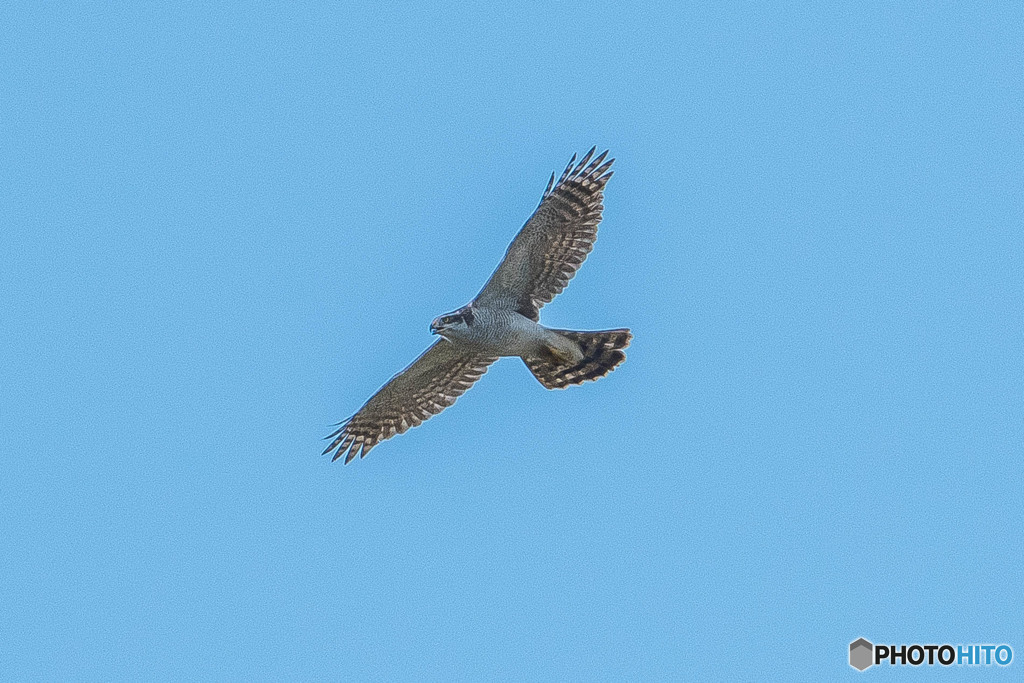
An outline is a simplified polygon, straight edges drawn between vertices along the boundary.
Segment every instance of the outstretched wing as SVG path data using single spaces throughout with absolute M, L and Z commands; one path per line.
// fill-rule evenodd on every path
M 477 354 L 445 339 L 440 339 L 405 369 L 396 375 L 365 403 L 357 413 L 338 425 L 339 429 L 327 437 L 333 441 L 323 454 L 336 450 L 332 460 L 336 460 L 344 454 L 346 464 L 357 456 L 363 457 L 378 443 L 418 425 L 449 406 L 481 377 L 497 357 Z
M 504 258 L 474 301 L 481 306 L 512 309 L 535 321 L 539 319 L 539 309 L 565 288 L 593 247 L 603 208 L 602 201 L 604 188 L 613 172 L 609 170 L 614 160 L 605 161 L 607 151 L 592 159 L 596 147 L 592 148 L 577 165 L 575 154 L 556 184 L 553 173 L 539 206 L 510 245 Z

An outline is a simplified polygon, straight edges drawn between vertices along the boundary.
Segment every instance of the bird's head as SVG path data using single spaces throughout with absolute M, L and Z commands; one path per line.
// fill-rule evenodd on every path
M 469 305 L 452 312 L 435 318 L 430 325 L 430 329 L 433 334 L 437 334 L 451 341 L 467 334 L 474 319 L 474 313 Z

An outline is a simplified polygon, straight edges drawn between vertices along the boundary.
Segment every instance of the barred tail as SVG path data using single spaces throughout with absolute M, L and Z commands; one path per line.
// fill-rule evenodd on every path
M 578 344 L 584 356 L 579 362 L 566 364 L 553 356 L 524 358 L 525 363 L 540 383 L 548 389 L 558 389 L 603 377 L 624 361 L 626 357 L 622 350 L 629 346 L 632 336 L 629 329 L 618 329 L 604 331 L 586 332 L 563 330 L 552 330 Z

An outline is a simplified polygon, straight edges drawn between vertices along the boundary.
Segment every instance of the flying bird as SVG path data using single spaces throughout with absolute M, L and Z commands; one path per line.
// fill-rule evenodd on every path
M 539 309 L 564 289 L 592 249 L 603 210 L 603 191 L 613 172 L 606 151 L 594 158 L 595 146 L 577 163 L 575 154 L 556 183 L 553 173 L 539 205 L 509 246 L 504 257 L 479 294 L 469 304 L 433 320 L 429 331 L 441 337 L 412 363 L 381 388 L 355 414 L 338 425 L 324 454 L 335 451 L 332 461 L 344 456 L 346 465 L 357 456 L 363 457 L 379 443 L 418 425 L 453 404 L 499 357 L 520 356 L 538 381 L 547 389 L 560 389 L 603 377 L 623 362 L 632 336 L 628 328 L 599 331 L 576 331 L 548 328 L 539 324 Z

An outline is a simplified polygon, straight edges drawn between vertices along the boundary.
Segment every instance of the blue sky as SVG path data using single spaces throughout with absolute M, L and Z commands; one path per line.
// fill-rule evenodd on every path
M 0 83 L 0 439 L 5 470 L 0 480 L 0 660 L 11 679 L 757 679 L 822 680 L 859 675 L 845 664 L 848 643 L 1009 643 L 1024 658 L 1024 463 L 1024 241 L 1021 4 L 843 2 L 839 4 L 468 4 L 224 3 L 153 7 L 145 3 L 4 4 Z M 545 325 L 582 329 L 630 326 L 636 335 L 626 363 L 606 379 L 562 392 L 545 392 L 518 360 L 503 359 L 453 408 L 346 467 L 320 456 L 321 438 L 431 342 L 429 321 L 473 297 L 539 199 L 549 173 L 594 144 L 617 157 L 598 244 L 570 287 L 542 312 Z M 1012 670 L 972 670 L 972 680 L 1009 680 Z M 893 679 L 910 672 L 881 669 L 868 674 Z

